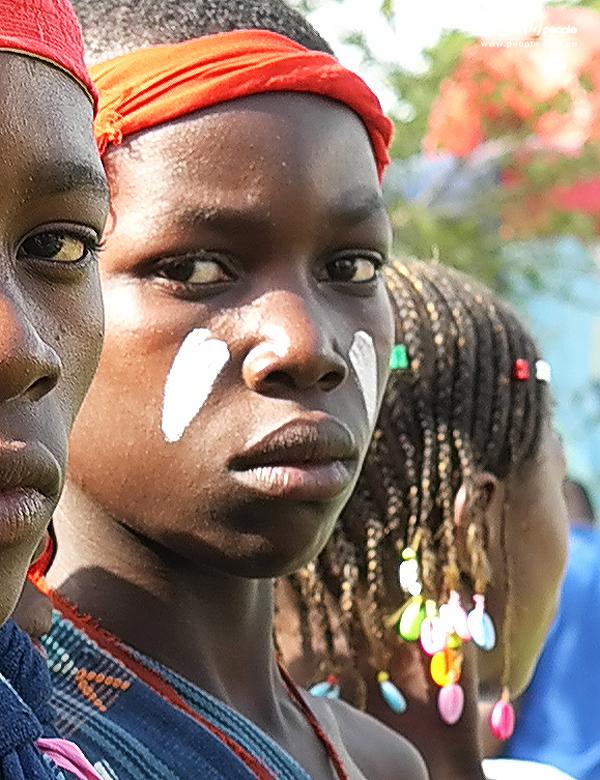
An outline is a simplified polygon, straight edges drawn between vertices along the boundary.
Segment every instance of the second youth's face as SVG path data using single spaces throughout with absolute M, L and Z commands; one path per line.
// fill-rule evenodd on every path
M 55 508 L 62 485 L 69 431 L 98 361 L 102 335 L 102 306 L 94 249 L 101 236 L 108 207 L 108 190 L 92 134 L 92 106 L 81 88 L 70 78 L 50 65 L 16 54 L 1 52 L 0 57 L 0 82 L 2 86 L 2 107 L 0 117 L 0 447 L 0 625 L 11 612 L 21 590 L 29 564 Z
M 273 576 L 293 570 L 314 556 L 326 540 L 340 510 L 350 494 L 369 441 L 386 379 L 393 334 L 391 311 L 378 270 L 387 257 L 391 235 L 368 137 L 360 120 L 346 108 L 315 96 L 279 94 L 246 98 L 143 133 L 108 153 L 106 163 L 113 199 L 101 268 L 106 310 L 106 341 L 98 373 L 75 429 L 71 444 L 70 479 L 105 510 L 131 529 L 198 564 L 245 576 Z
M 510 649 L 509 687 L 513 696 L 518 695 L 529 682 L 557 608 L 559 593 L 567 557 L 568 520 L 563 491 L 566 469 L 564 453 L 559 438 L 547 424 L 543 431 L 538 453 L 509 477 L 490 508 L 495 518 L 488 523 L 490 557 L 493 579 L 488 598 L 489 608 L 499 630 L 500 640 L 494 653 L 479 653 L 480 674 L 483 685 L 495 687 L 502 678 L 505 641 Z M 500 528 L 503 516 L 503 502 L 507 500 L 505 549 L 503 549 Z M 509 600 L 509 621 L 506 620 L 507 596 Z M 507 589 L 506 568 L 511 581 Z

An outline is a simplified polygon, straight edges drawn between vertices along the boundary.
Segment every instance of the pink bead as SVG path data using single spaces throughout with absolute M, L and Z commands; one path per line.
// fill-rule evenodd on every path
M 441 688 L 438 695 L 437 706 L 440 717 L 447 725 L 454 725 L 460 718 L 463 712 L 464 706 L 464 693 L 462 687 L 454 682 Z
M 515 725 L 515 715 L 514 710 L 510 702 L 502 698 L 495 703 L 490 718 L 490 731 L 495 738 L 502 741 L 509 739 L 513 733 Z

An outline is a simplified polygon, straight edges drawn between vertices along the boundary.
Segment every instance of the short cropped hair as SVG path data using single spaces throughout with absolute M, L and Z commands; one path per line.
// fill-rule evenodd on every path
M 281 0 L 72 0 L 83 29 L 89 65 L 141 48 L 181 42 L 206 35 L 241 29 L 264 29 L 279 33 L 310 49 L 331 53 L 331 48 L 302 15 Z

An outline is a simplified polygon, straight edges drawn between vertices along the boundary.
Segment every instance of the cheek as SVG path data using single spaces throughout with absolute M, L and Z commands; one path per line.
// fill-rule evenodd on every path
M 104 320 L 100 286 L 95 274 L 85 286 L 67 296 L 60 307 L 54 306 L 55 330 L 51 343 L 60 357 L 63 368 L 62 394 L 72 422 L 87 393 L 98 365 L 101 353 L 104 329 Z

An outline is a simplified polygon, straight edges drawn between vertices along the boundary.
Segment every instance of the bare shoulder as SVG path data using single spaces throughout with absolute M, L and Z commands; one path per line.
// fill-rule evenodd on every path
M 341 739 L 350 757 L 368 780 L 429 780 L 429 775 L 422 757 L 413 745 L 403 737 L 374 718 L 360 711 L 340 700 L 332 700 L 320 699 L 318 705 L 314 706 L 317 700 L 311 699 L 311 705 L 314 710 L 327 708 L 329 716 L 334 719 Z M 321 717 L 326 713 L 320 712 Z

